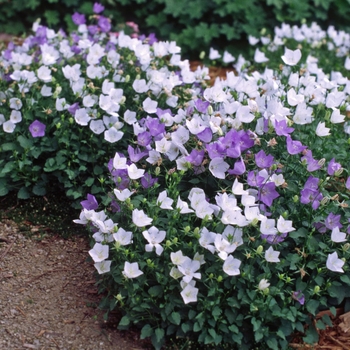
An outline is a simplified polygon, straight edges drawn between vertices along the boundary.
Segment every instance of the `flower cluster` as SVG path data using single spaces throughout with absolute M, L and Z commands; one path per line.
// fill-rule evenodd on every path
M 207 86 L 208 69 L 202 66 L 191 72 L 188 60 L 182 60 L 176 42 L 159 42 L 142 36 L 112 33 L 110 20 L 102 15 L 103 5 L 94 4 L 94 24 L 89 25 L 84 15 L 75 12 L 72 19 L 79 29 L 68 36 L 61 31 L 57 33 L 36 23 L 33 28 L 36 34 L 26 39 L 22 46 L 11 45 L 1 56 L 2 71 L 0 121 L 6 141 L 2 163 L 8 162 L 0 174 L 0 184 L 11 184 L 10 177 L 15 185 L 26 176 L 25 186 L 35 181 L 34 191 L 39 191 L 38 183 L 51 173 L 66 186 L 67 193 L 77 199 L 88 193 L 81 203 L 83 210 L 75 223 L 85 225 L 91 233 L 92 244 L 89 254 L 98 273 L 99 285 L 108 294 L 103 303 L 110 310 L 120 306 L 124 312 L 120 327 L 135 323 L 142 327 L 142 336 L 151 338 L 156 348 L 160 348 L 167 336 L 190 337 L 207 344 L 229 343 L 248 348 L 263 341 L 272 349 L 285 348 L 293 331 L 305 332 L 303 324 L 308 324 L 307 339 L 314 342 L 313 322 L 308 314 L 314 315 L 323 306 L 330 305 L 330 296 L 341 303 L 350 284 L 344 272 L 348 271 L 350 223 L 349 200 L 350 178 L 348 131 L 345 122 L 349 108 L 349 82 L 340 72 L 333 72 L 330 79 L 303 48 L 290 49 L 287 45 L 279 57 L 280 70 L 265 68 L 266 59 L 258 53 L 263 69 L 247 72 L 242 56 L 235 64 L 238 74 L 228 73 L 225 80 L 217 80 L 213 86 Z M 40 174 L 28 179 L 30 167 Z M 282 319 L 282 329 L 277 328 L 275 318 Z M 101 183 L 108 192 L 99 191 Z M 224 59 L 233 61 L 227 52 Z M 254 333 L 254 339 L 245 333 Z

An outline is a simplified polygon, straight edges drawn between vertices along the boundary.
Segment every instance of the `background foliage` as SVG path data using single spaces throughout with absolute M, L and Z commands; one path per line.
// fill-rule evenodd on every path
M 238 50 L 242 50 L 242 42 L 246 42 L 247 35 L 260 36 L 261 31 L 265 29 L 267 33 L 272 33 L 274 27 L 283 22 L 297 24 L 304 20 L 308 23 L 315 21 L 325 29 L 330 25 L 334 25 L 339 29 L 349 30 L 348 19 L 350 12 L 349 0 L 254 0 L 250 1 L 240 0 L 214 0 L 204 2 L 200 0 L 150 0 L 104 0 L 100 2 L 106 7 L 105 15 L 113 19 L 113 23 L 124 23 L 128 21 L 135 21 L 139 26 L 141 32 L 147 34 L 153 31 L 160 40 L 175 40 L 182 49 L 182 56 L 197 59 L 204 46 L 212 46 L 220 49 L 227 48 L 234 54 Z M 70 0 L 49 0 L 45 1 L 35 0 L 0 0 L 2 15 L 0 19 L 0 32 L 19 35 L 28 30 L 36 19 L 40 17 L 43 23 L 55 29 L 64 28 L 72 28 L 71 14 L 75 11 L 86 14 L 90 14 L 94 1 Z

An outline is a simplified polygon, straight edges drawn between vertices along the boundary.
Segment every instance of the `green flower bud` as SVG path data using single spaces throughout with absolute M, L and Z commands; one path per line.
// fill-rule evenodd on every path
M 345 251 L 348 251 L 350 247 L 350 243 L 345 243 L 342 248 L 344 252 Z
M 217 281 L 220 282 L 222 282 L 223 278 L 221 275 L 217 277 Z
M 71 116 L 69 119 L 69 123 L 72 124 L 74 123 L 74 120 Z
M 60 129 L 61 127 L 61 123 L 57 123 L 56 126 L 57 129 Z
M 117 294 L 115 297 L 118 301 L 122 301 L 123 298 L 121 294 Z
M 252 226 L 255 227 L 258 225 L 259 221 L 257 218 L 254 218 L 251 223 Z
M 338 177 L 342 174 L 344 169 L 342 168 L 338 169 L 340 170 L 335 171 L 334 175 L 337 177 Z
M 194 230 L 194 234 L 197 235 L 199 234 L 199 229 L 197 226 Z
M 211 105 L 209 105 L 207 110 L 209 115 L 212 115 L 213 113 L 213 109 Z
M 318 161 L 318 165 L 322 167 L 325 163 L 327 161 L 325 160 L 327 159 L 323 158 Z
M 293 202 L 296 203 L 299 201 L 299 196 L 298 195 L 294 195 L 293 198 Z
M 125 78 L 125 83 L 129 82 L 130 80 L 130 75 L 127 75 Z
M 199 55 L 200 60 L 203 60 L 204 59 L 206 54 L 205 51 L 201 51 Z
M 211 279 L 215 276 L 213 275 L 215 274 L 211 273 L 210 272 L 209 279 Z
M 173 242 L 175 245 L 178 241 L 178 238 L 176 237 L 173 238 Z
M 321 207 L 322 206 L 327 204 L 329 202 L 329 198 L 327 197 L 323 197 L 321 201 L 320 202 Z
M 318 285 L 314 287 L 314 294 L 316 294 L 320 291 L 320 287 Z
M 185 233 L 189 233 L 191 229 L 190 226 L 186 226 L 184 229 L 184 231 Z
M 155 174 L 157 177 L 160 173 L 160 171 L 161 171 L 159 166 L 158 167 L 157 166 L 155 170 Z
M 265 295 L 268 295 L 269 293 L 269 288 L 265 288 L 263 291 L 264 296 Z
M 172 244 L 170 240 L 167 240 L 166 243 L 166 247 L 170 247 Z
M 259 254 L 260 255 L 263 251 L 263 246 L 261 245 L 260 244 L 256 250 L 257 254 Z

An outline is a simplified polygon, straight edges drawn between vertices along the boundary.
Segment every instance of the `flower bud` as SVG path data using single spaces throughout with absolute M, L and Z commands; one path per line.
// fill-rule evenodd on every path
M 327 161 L 325 160 L 327 159 L 323 158 L 318 161 L 318 165 L 322 167 L 325 163 Z
M 203 60 L 205 57 L 205 53 L 206 55 L 205 51 L 201 51 L 199 55 L 200 60 Z
M 209 279 L 211 279 L 215 276 L 213 275 L 215 274 L 211 273 L 210 272 Z
M 345 243 L 342 248 L 344 252 L 345 251 L 348 251 L 350 247 L 350 243 Z
M 199 233 L 199 229 L 197 226 L 194 230 L 194 235 L 198 235 Z
M 207 110 L 209 115 L 212 115 L 213 113 L 213 107 L 210 105 L 209 105 Z
M 118 301 L 122 301 L 123 298 L 121 294 L 117 294 L 115 297 Z
M 186 226 L 184 229 L 184 231 L 185 233 L 189 233 L 191 229 L 190 226 Z
M 337 172 L 336 170 L 334 174 L 337 178 L 338 177 L 342 174 L 344 169 L 342 168 L 338 169 Z
M 72 124 L 74 123 L 74 120 L 71 116 L 69 119 L 69 123 Z
M 126 75 L 125 79 L 125 83 L 126 83 L 130 81 L 130 75 Z
M 175 245 L 178 241 L 178 238 L 176 237 L 173 238 L 173 242 Z
M 314 288 L 314 292 L 313 290 L 314 294 L 317 294 L 320 290 L 320 288 L 317 284 Z
M 298 195 L 294 195 L 293 198 L 293 202 L 296 203 L 299 201 L 299 196 Z
M 126 99 L 125 95 L 124 97 L 123 95 L 119 103 L 121 105 L 125 103 Z
M 257 254 L 259 254 L 260 255 L 263 251 L 263 246 L 261 245 L 260 244 L 256 250 Z
M 217 277 L 217 281 L 220 282 L 224 279 L 223 278 L 221 275 Z
M 252 226 L 255 227 L 256 227 L 259 222 L 260 221 L 256 218 L 254 218 L 251 223 Z
M 263 291 L 264 296 L 265 295 L 268 295 L 269 293 L 269 288 L 265 288 Z
M 169 240 L 166 241 L 166 246 L 169 247 L 172 245 L 171 241 Z
M 61 125 L 61 123 L 57 123 L 56 126 L 57 129 L 60 129 Z
M 323 197 L 321 201 L 320 200 L 320 205 L 322 205 L 322 206 L 327 204 L 329 202 L 329 198 L 327 197 Z
M 155 170 L 155 175 L 158 176 L 159 175 L 161 170 L 160 171 L 160 167 L 157 166 Z

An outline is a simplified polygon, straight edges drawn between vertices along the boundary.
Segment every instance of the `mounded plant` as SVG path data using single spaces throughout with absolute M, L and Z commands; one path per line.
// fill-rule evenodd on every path
M 250 349 L 258 345 L 273 349 L 286 348 L 293 334 L 301 332 L 306 343 L 317 343 L 318 330 L 332 324 L 328 315 L 314 323 L 318 310 L 330 308 L 331 312 L 348 297 L 350 280 L 347 275 L 349 254 L 349 128 L 346 121 L 348 109 L 348 81 L 342 73 L 335 72 L 328 78 L 313 57 L 303 55 L 310 43 L 304 40 L 302 49 L 285 47 L 277 70 L 270 69 L 261 61 L 262 69 L 249 72 L 247 61 L 241 56 L 235 65 L 238 74 L 230 73 L 225 81 L 217 80 L 214 86 L 207 87 L 208 69 L 199 67 L 194 73 L 189 68 L 189 62 L 181 60 L 176 42 L 156 42 L 153 37 L 110 33 L 110 21 L 101 14 L 103 6 L 95 3 L 92 19 L 96 25 L 86 25 L 84 15 L 75 12 L 73 19 L 79 29 L 69 35 L 34 24 L 35 35 L 27 38 L 22 46 L 12 45 L 2 53 L 1 122 L 2 129 L 0 189 L 3 196 L 9 189 L 19 189 L 19 197 L 43 193 L 52 180 L 58 181 L 70 196 L 80 200 L 84 209 L 76 223 L 85 225 L 91 233 L 92 244 L 89 254 L 96 267 L 100 291 L 107 293 L 100 305 L 110 311 L 119 308 L 125 313 L 118 327 L 124 330 L 133 324 L 141 328 L 141 337 L 150 339 L 157 350 L 172 341 L 195 342 L 211 346 Z

